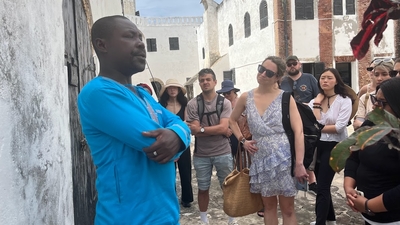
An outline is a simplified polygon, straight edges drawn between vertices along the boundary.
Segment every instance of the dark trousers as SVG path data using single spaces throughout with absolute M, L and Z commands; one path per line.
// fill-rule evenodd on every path
M 191 157 L 190 148 L 187 148 L 181 155 L 178 161 L 177 162 L 177 166 L 179 170 L 179 172 L 181 183 L 181 201 L 187 203 L 193 202 L 193 193 L 191 181 L 192 181 L 191 161 Z
M 316 201 L 315 209 L 316 213 L 316 225 L 325 225 L 326 220 L 332 221 L 336 221 L 335 212 L 333 206 L 331 194 L 331 186 L 333 178 L 335 173 L 329 164 L 330 154 L 337 142 L 330 142 L 320 141 L 317 147 L 317 162 L 315 167 L 315 171 L 318 187 Z

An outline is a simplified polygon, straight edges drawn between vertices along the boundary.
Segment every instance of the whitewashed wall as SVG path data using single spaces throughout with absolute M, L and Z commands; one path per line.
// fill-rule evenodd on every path
M 160 79 L 165 83 L 169 78 L 177 79 L 181 84 L 185 83 L 187 78 L 194 76 L 199 70 L 199 56 L 198 47 L 197 30 L 202 21 L 202 17 L 150 18 L 138 17 L 130 15 L 126 15 L 144 33 L 144 41 L 146 45 L 146 38 L 156 38 L 157 50 L 156 52 L 147 52 L 147 62 L 148 64 L 143 72 L 136 74 L 132 77 L 132 84 L 143 83 L 150 84 L 151 73 L 156 78 Z M 179 37 L 179 50 L 170 50 L 169 39 L 171 37 Z
M 260 23 L 259 6 L 262 1 L 250 1 L 224 0 L 218 7 L 218 26 L 219 48 L 220 54 L 223 55 L 227 54 L 229 58 L 229 67 L 224 68 L 224 70 L 229 70 L 235 68 L 236 78 L 236 85 L 242 90 L 247 91 L 257 86 L 256 76 L 257 72 L 257 65 L 263 61 L 268 56 L 275 55 L 275 43 L 273 3 L 272 0 L 267 1 L 268 9 L 268 26 L 260 31 Z M 251 35 L 245 39 L 244 28 L 244 17 L 246 12 L 250 13 L 251 29 Z M 234 45 L 229 46 L 229 42 L 228 29 L 230 23 L 233 28 Z M 212 67 L 216 67 L 219 65 L 215 65 Z
M 319 61 L 319 29 L 318 10 L 317 5 L 318 7 L 318 1 L 314 1 L 314 20 L 295 20 L 295 0 L 291 0 L 291 14 L 292 28 L 291 26 L 292 32 L 292 47 L 293 55 L 295 55 L 303 62 L 312 62 Z
M 122 7 L 121 0 L 90 0 L 91 10 L 92 10 L 93 22 L 102 17 L 107 16 L 118 15 L 122 15 Z M 131 6 L 134 7 L 134 4 Z
M 0 15 L 2 15 L 2 24 L 0 28 L 0 135 L 0 224 L 73 224 L 72 180 L 67 82 L 67 73 L 64 64 L 64 25 L 61 0 L 18 1 L 10 0 L 2 0 L 0 4 Z
M 397 57 L 395 56 L 394 33 L 394 22 L 393 20 L 389 20 L 387 24 L 389 25 L 387 27 L 383 34 L 383 37 L 381 41 L 377 47 L 373 42 L 374 40 L 373 38 L 371 42 L 370 41 L 372 52 L 375 54 L 387 54 L 391 56 L 392 57 Z

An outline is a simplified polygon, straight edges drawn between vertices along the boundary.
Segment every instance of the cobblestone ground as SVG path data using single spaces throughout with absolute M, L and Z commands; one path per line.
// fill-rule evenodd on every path
M 364 224 L 360 214 L 354 212 L 345 204 L 343 188 L 342 189 L 343 176 L 343 172 L 340 174 L 336 174 L 332 186 L 332 192 L 335 210 L 337 218 L 337 225 L 360 225 Z M 223 205 L 222 190 L 220 189 L 219 184 L 214 170 L 210 192 L 210 201 L 208 210 L 210 225 L 227 225 L 227 215 L 222 211 Z M 303 225 L 308 225 L 315 220 L 314 205 L 315 207 L 315 195 L 309 193 L 299 192 L 295 199 L 296 217 L 297 215 L 298 224 Z M 180 223 L 183 225 L 189 225 L 198 224 L 199 218 L 199 213 L 197 199 L 197 182 L 194 169 L 192 169 L 193 178 L 192 182 L 194 194 L 194 201 L 190 208 L 181 208 L 181 216 Z M 263 219 L 254 214 L 246 216 L 237 219 L 239 225 L 256 225 L 263 224 Z M 177 177 L 177 191 L 180 196 L 180 187 L 179 174 Z M 280 224 L 283 224 L 280 219 Z

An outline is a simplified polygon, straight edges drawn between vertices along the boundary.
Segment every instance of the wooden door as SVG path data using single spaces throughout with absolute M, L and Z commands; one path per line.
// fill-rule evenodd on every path
M 72 171 L 73 179 L 73 192 L 74 214 L 75 225 L 90 225 L 94 223 L 95 207 L 97 200 L 97 193 L 95 187 L 95 183 L 96 175 L 90 152 L 83 134 L 78 114 L 77 103 L 77 97 L 83 86 L 95 76 L 95 68 L 91 50 L 89 26 L 87 18 L 82 0 L 63 0 L 63 13 L 65 28 L 65 64 L 68 69 L 69 103 L 71 140 Z

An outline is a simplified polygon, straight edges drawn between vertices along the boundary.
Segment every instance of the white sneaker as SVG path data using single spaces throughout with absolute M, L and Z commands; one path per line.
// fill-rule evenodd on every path
M 236 219 L 234 219 L 230 222 L 228 222 L 228 225 L 239 225 Z
M 315 225 L 316 223 L 316 221 L 312 222 L 311 221 L 310 225 Z

